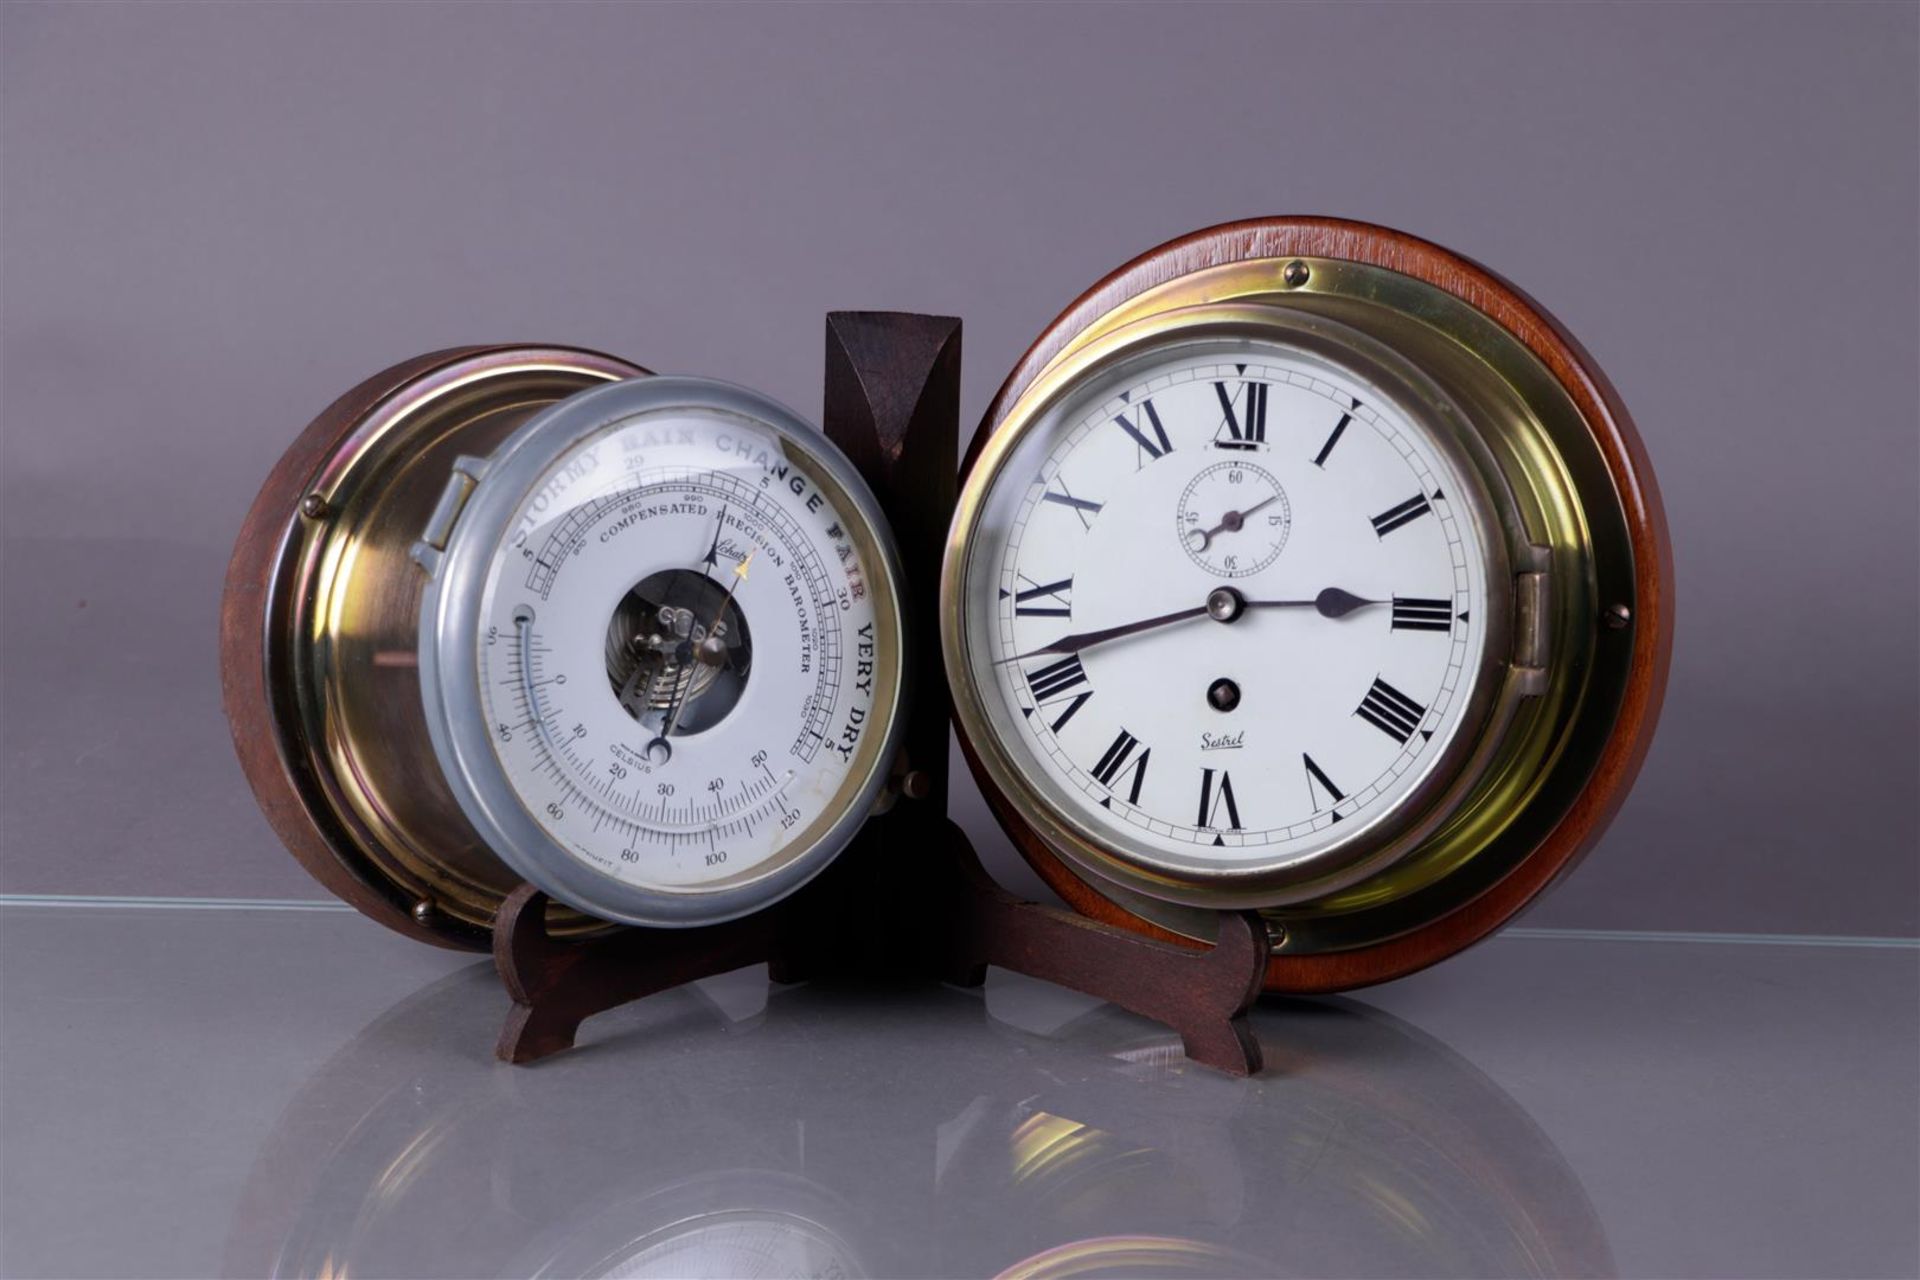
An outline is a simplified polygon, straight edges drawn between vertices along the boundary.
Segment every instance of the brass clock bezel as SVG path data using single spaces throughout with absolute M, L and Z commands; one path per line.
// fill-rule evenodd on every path
M 1043 878 L 1082 913 L 1188 944 L 1208 940 L 1214 911 L 1168 900 L 1162 886 L 1116 882 L 1101 859 L 1062 844 L 1060 826 L 1007 771 L 969 680 L 959 619 L 967 541 L 995 459 L 1112 346 L 1172 339 L 1212 311 L 1268 309 L 1338 322 L 1381 342 L 1442 388 L 1479 430 L 1513 499 L 1516 541 L 1546 575 L 1544 649 L 1524 700 L 1487 740 L 1458 794 L 1372 875 L 1316 899 L 1266 911 L 1277 948 L 1267 976 L 1270 990 L 1333 990 L 1382 980 L 1426 965 L 1490 933 L 1578 859 L 1617 807 L 1650 738 L 1670 652 L 1670 564 L 1663 519 L 1643 449 L 1622 406 L 1588 358 L 1538 306 L 1488 272 L 1440 248 L 1385 229 L 1336 219 L 1262 219 L 1203 231 L 1153 251 L 1104 280 L 1050 327 L 1008 379 L 975 439 L 942 575 L 943 633 L 960 740 L 995 815 Z
M 947 578 L 955 584 L 940 613 L 955 714 L 967 732 L 980 767 L 1053 852 L 1103 881 L 1102 887 L 1132 892 L 1141 912 L 1177 930 L 1190 915 L 1202 926 L 1208 912 L 1319 901 L 1378 872 L 1428 836 L 1459 808 L 1537 683 L 1537 671 L 1515 667 L 1513 566 L 1528 559 L 1527 537 L 1503 475 L 1444 391 L 1416 370 L 1393 367 L 1394 354 L 1365 334 L 1327 317 L 1252 301 L 1212 302 L 1159 312 L 1103 333 L 1052 364 L 1008 415 L 1008 426 L 985 443 L 974 460 L 950 530 Z M 1208 866 L 1204 853 L 1189 859 L 1121 852 L 1072 812 L 1060 809 L 1004 742 L 1015 729 L 1009 717 L 980 688 L 976 639 L 969 630 L 984 624 L 964 605 L 964 584 L 989 493 L 1033 435 L 1084 409 L 1088 387 L 1108 383 L 1131 365 L 1178 349 L 1240 341 L 1279 343 L 1358 374 L 1420 425 L 1466 487 L 1450 495 L 1460 517 L 1484 544 L 1488 582 L 1487 635 L 1460 733 L 1444 748 L 1421 782 L 1387 812 L 1358 823 L 1333 851 L 1272 865 L 1270 860 Z
M 421 576 L 410 555 L 459 455 L 485 455 L 535 413 L 582 390 L 648 373 L 616 357 L 564 346 L 501 346 L 453 348 L 394 365 L 344 394 L 308 426 L 272 469 L 247 516 L 228 567 L 220 621 L 223 700 L 242 768 L 275 833 L 312 876 L 363 914 L 407 936 L 454 949 L 486 950 L 494 912 L 519 881 L 488 848 L 461 812 L 431 756 L 418 686 L 417 663 Z M 565 937 L 603 931 L 607 924 L 556 904 L 549 909 L 549 928 Z

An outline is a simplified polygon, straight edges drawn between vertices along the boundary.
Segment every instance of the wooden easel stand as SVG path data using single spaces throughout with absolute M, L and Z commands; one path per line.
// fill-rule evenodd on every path
M 1246 1015 L 1259 993 L 1271 950 L 1266 927 L 1254 913 L 1222 913 L 1216 946 L 1191 948 L 1157 941 L 1053 907 L 1020 900 L 989 878 L 964 834 L 947 818 L 949 711 L 937 639 L 940 560 L 956 495 L 961 324 L 954 318 L 901 313 L 839 312 L 828 314 L 824 429 L 861 471 L 892 523 L 904 567 L 912 705 L 904 742 L 908 769 L 892 810 L 871 820 L 828 870 L 782 904 L 738 921 L 686 930 L 628 929 L 584 942 L 555 941 L 545 932 L 545 896 L 526 884 L 509 896 L 496 917 L 492 953 L 514 1004 L 496 1048 L 502 1060 L 526 1064 L 572 1046 L 580 1024 L 595 1013 L 708 976 L 763 962 L 780 983 L 848 972 L 909 973 L 968 986 L 982 983 L 988 964 L 1031 975 L 1105 1000 L 1177 1030 L 1190 1059 L 1240 1076 L 1259 1071 L 1263 1057 Z

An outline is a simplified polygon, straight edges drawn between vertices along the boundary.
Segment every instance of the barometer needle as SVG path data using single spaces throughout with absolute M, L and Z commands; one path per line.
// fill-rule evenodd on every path
M 724 530 L 724 524 L 727 507 L 723 504 L 719 515 L 711 545 L 705 556 L 703 561 L 709 572 L 717 566 L 719 543 Z
M 715 645 L 723 661 L 725 654 L 724 646 L 720 646 L 715 633 L 740 584 L 746 579 L 754 552 L 750 549 L 734 568 L 734 580 L 717 608 L 705 631 L 703 638 L 693 654 L 694 660 L 719 665 L 707 659 L 706 646 Z M 686 690 L 693 684 L 690 675 L 683 681 L 677 681 L 674 700 L 658 741 L 663 742 L 672 735 L 686 702 Z
M 749 567 L 754 555 L 754 549 L 749 549 L 747 553 L 736 565 L 733 571 L 734 580 L 716 611 L 707 629 L 707 636 L 710 641 L 715 638 L 715 633 L 740 584 L 747 578 Z
M 1221 587 L 1212 592 L 1205 604 L 1107 628 L 1072 634 L 1045 646 L 997 660 L 997 666 L 1044 655 L 1069 655 L 1096 644 L 1210 614 L 1218 621 L 1230 622 L 1246 609 L 1314 608 L 1321 616 L 1333 619 L 1342 618 L 1361 608 L 1386 603 L 1385 601 L 1360 597 L 1337 587 L 1329 587 L 1311 599 L 1279 600 L 1247 600 L 1231 587 Z

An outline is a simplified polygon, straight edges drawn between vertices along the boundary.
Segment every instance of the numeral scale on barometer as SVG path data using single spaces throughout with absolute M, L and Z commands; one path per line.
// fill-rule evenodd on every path
M 1575 862 L 1624 796 L 1651 734 L 1670 647 L 1670 569 L 1657 497 L 1633 426 L 1590 359 L 1533 302 L 1470 262 L 1396 232 L 1324 219 L 1274 219 L 1199 232 L 1121 268 L 1056 321 L 1023 357 L 986 415 L 956 494 L 959 322 L 928 316 L 841 312 L 828 317 L 825 437 L 765 397 L 563 348 L 466 348 L 398 366 L 344 397 L 302 436 L 264 487 L 235 551 L 223 616 L 223 685 L 243 763 L 275 830 L 322 883 L 378 921 L 439 945 L 490 947 L 515 1004 L 499 1053 L 523 1062 L 568 1046 L 585 1016 L 699 976 L 765 961 L 778 981 L 852 968 L 980 981 L 989 962 L 1068 984 L 1175 1027 L 1194 1058 L 1240 1073 L 1260 1065 L 1245 1013 L 1259 991 L 1339 990 L 1412 972 L 1487 936 Z M 961 742 L 991 807 L 1021 852 L 1078 914 L 1018 901 L 990 881 L 945 811 L 949 689 Z

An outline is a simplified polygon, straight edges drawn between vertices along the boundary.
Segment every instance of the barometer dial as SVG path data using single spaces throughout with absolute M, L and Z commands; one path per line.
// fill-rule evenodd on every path
M 566 347 L 492 346 L 434 352 L 380 372 L 337 400 L 286 451 L 258 494 L 230 561 L 222 613 L 222 685 L 240 759 L 265 814 L 289 849 L 326 888 L 387 927 L 441 945 L 485 950 L 504 902 L 529 881 L 549 898 L 542 925 L 553 938 L 585 938 L 616 922 L 668 926 L 720 922 L 771 904 L 825 868 L 880 800 L 900 742 L 905 673 L 896 553 L 882 512 L 854 466 L 815 428 L 767 397 L 708 379 L 658 377 L 613 356 Z
M 577 396 L 530 422 L 489 461 L 460 463 L 449 492 L 457 511 L 424 537 L 417 556 L 433 575 L 421 620 L 422 688 L 437 754 L 469 819 L 508 864 L 559 899 L 601 917 L 651 925 L 713 922 L 768 904 L 821 868 L 870 810 L 892 756 L 900 721 L 902 632 L 892 554 L 883 519 L 845 460 L 820 436 L 777 404 L 737 388 L 696 379 L 648 378 Z

